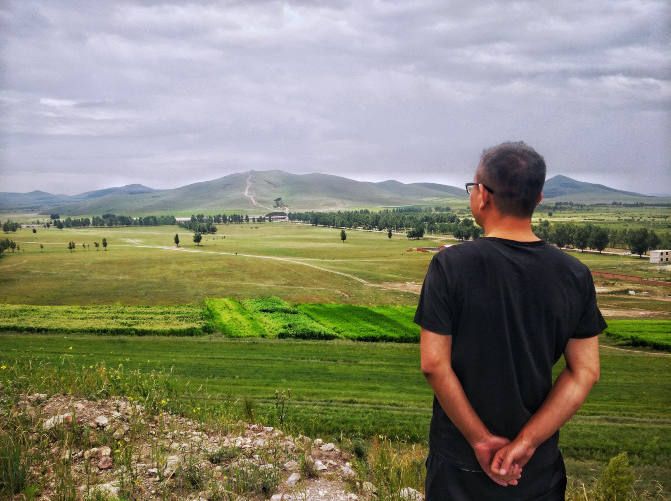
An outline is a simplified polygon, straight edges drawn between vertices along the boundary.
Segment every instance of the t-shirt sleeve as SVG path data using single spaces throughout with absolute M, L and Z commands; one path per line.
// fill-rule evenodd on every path
M 450 306 L 448 276 L 447 278 L 444 268 L 435 255 L 429 266 L 422 288 L 418 306 L 415 314 L 414 321 L 423 328 L 436 333 L 446 335 L 453 335 L 453 321 L 452 310 Z
M 587 281 L 586 285 L 587 291 L 587 297 L 582 315 L 571 338 L 587 338 L 595 336 L 601 333 L 607 326 L 607 325 L 597 305 L 596 292 L 591 273 L 587 271 Z

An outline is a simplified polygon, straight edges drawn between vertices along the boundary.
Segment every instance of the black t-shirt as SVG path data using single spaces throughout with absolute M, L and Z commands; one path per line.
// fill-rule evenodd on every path
M 607 326 L 597 306 L 594 286 L 590 270 L 577 259 L 542 241 L 523 242 L 487 237 L 447 248 L 435 255 L 428 268 L 414 321 L 422 327 L 436 333 L 452 336 L 452 365 L 474 410 L 493 434 L 513 439 L 533 414 L 538 410 L 552 387 L 552 368 L 561 356 L 570 338 L 585 338 L 597 335 Z M 465 469 L 481 470 L 471 447 L 434 398 L 429 444 L 432 453 L 440 454 L 454 464 Z M 558 432 L 538 448 L 525 469 L 529 470 L 554 463 L 558 453 Z

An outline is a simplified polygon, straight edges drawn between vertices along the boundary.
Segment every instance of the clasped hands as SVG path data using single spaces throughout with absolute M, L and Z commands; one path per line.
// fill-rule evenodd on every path
M 523 468 L 533 455 L 536 449 L 521 439 L 517 438 L 513 441 L 501 436 L 490 435 L 472 445 L 476 457 L 483 471 L 492 481 L 504 487 L 517 485 L 522 473 Z

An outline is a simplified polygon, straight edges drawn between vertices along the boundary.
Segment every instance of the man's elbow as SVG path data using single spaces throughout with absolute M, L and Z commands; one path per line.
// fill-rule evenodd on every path
M 421 357 L 420 369 L 424 376 L 428 379 L 435 375 L 439 372 L 444 371 L 450 367 L 446 364 L 444 360 L 431 357 Z

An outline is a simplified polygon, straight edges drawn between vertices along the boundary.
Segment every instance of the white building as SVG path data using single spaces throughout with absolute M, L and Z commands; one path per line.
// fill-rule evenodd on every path
M 667 263 L 671 262 L 671 250 L 649 250 L 650 260 L 651 264 Z

